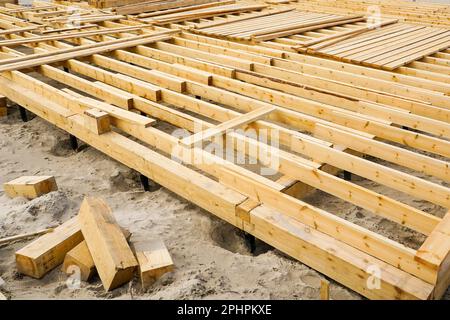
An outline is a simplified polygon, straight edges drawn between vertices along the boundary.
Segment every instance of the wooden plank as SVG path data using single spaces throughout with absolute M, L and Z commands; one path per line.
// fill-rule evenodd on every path
M 304 225 L 295 219 L 287 217 L 275 210 L 264 207 L 257 207 L 251 213 L 252 225 L 246 226 L 244 230 L 251 233 L 266 243 L 272 244 L 311 267 L 331 278 L 335 279 L 359 293 L 372 299 L 430 299 L 433 286 L 418 280 L 410 275 L 382 262 L 369 255 L 362 255 L 355 249 L 319 232 L 315 229 Z M 369 289 L 366 282 L 372 275 L 366 272 L 374 265 L 379 267 L 381 276 L 379 289 Z
M 213 127 L 185 138 L 180 141 L 185 146 L 191 147 L 203 141 L 207 140 L 215 136 L 221 135 L 225 134 L 227 130 L 235 129 L 244 125 L 255 121 L 271 113 L 276 110 L 276 107 L 265 107 L 257 109 L 220 124 L 215 127 Z
M 106 291 L 109 291 L 120 286 L 129 281 L 130 281 L 138 264 L 120 228 L 117 224 L 111 210 L 103 200 L 89 197 L 86 197 L 82 204 L 78 215 L 80 226 L 90 252 L 94 261 L 101 280 Z
M 222 2 L 214 2 L 215 0 L 185 0 L 181 1 L 172 1 L 157 3 L 143 3 L 134 5 L 119 7 L 114 10 L 119 14 L 132 14 L 141 13 L 164 10 L 163 13 L 165 10 L 170 11 L 167 13 L 173 13 L 187 11 L 215 6 L 216 5 L 200 5 L 203 4 L 209 4 L 211 1 L 218 5 L 222 5 Z M 180 10 L 172 11 L 167 9 L 179 8 L 181 6 L 186 6 L 186 10 Z M 236 1 L 227 1 L 223 3 L 233 3 Z
M 154 283 L 160 277 L 169 272 L 173 271 L 174 265 L 170 254 L 162 240 L 154 240 L 145 242 L 133 243 L 134 248 L 136 253 L 136 257 L 139 264 L 139 270 L 142 288 L 146 289 Z
M 40 28 L 40 26 L 30 26 L 30 27 L 12 28 L 13 29 L 0 30 L 0 36 L 11 35 L 9 34 L 21 33 L 36 30 Z
M 12 198 L 20 196 L 25 197 L 29 199 L 33 199 L 43 195 L 50 192 L 58 190 L 55 178 L 52 176 L 23 176 L 8 182 L 4 184 L 4 188 L 5 192 L 8 196 Z
M 448 211 L 445 216 L 428 237 L 416 253 L 415 259 L 431 267 L 437 271 L 435 282 L 436 287 L 434 293 L 434 297 L 439 300 L 445 293 L 450 283 L 450 214 Z
M 235 3 L 237 1 L 231 0 L 213 2 L 210 2 L 205 4 L 191 5 L 187 5 L 191 2 L 184 0 L 183 4 L 187 6 L 182 7 L 178 7 L 173 9 L 157 10 L 159 11 L 147 12 L 138 14 L 138 18 L 143 18 L 161 15 L 162 14 L 167 14 L 180 12 L 193 10 L 194 9 L 198 9 L 218 6 Z M 144 9 L 140 9 L 142 10 L 138 12 L 143 12 L 146 10 Z
M 62 61 L 89 56 L 94 54 L 110 52 L 116 50 L 154 42 L 164 40 L 170 39 L 170 36 L 163 35 L 146 35 L 123 39 L 119 39 L 92 44 L 54 51 L 47 53 L 35 54 L 17 58 L 0 60 L 0 72 L 16 70 L 17 69 L 24 69 Z M 166 35 L 168 32 L 164 32 Z
M 6 40 L 0 41 L 0 46 L 6 46 L 11 47 L 23 45 L 28 44 L 34 44 L 39 42 L 64 40 L 83 37 L 88 37 L 101 35 L 122 33 L 136 31 L 140 31 L 145 29 L 141 26 L 137 27 L 130 26 L 132 27 L 111 28 L 107 28 L 98 30 L 91 31 L 77 32 L 68 34 L 64 34 L 45 36 L 40 36 L 28 38 L 20 39 L 16 39 Z
M 8 244 L 15 241 L 22 240 L 36 236 L 37 236 L 52 232 L 54 231 L 54 228 L 48 228 L 39 231 L 28 233 L 18 235 L 7 237 L 0 239 L 0 246 L 3 245 Z
M 76 217 L 69 220 L 60 226 L 55 228 L 53 232 L 44 235 L 16 252 L 16 265 L 19 272 L 28 276 L 35 278 L 41 278 L 47 273 L 62 263 L 66 254 L 83 240 L 83 236 L 80 229 L 77 218 Z

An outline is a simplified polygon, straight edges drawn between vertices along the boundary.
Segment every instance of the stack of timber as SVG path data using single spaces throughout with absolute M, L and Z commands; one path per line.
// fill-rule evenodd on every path
M 265 0 L 264 2 L 268 4 L 277 5 L 281 5 L 295 3 L 299 0 Z
M 102 9 L 107 8 L 118 7 L 136 4 L 142 3 L 163 2 L 158 0 L 154 1 L 136 0 L 88 0 L 88 4 L 93 7 Z M 165 1 L 168 2 L 170 1 Z
M 215 22 L 207 23 L 201 26 L 197 26 L 195 31 L 200 34 L 225 38 L 235 40 L 250 40 L 258 42 L 315 30 L 327 27 L 343 25 L 348 23 L 365 21 L 364 16 L 342 16 L 327 14 L 318 14 L 301 12 L 291 9 L 281 11 L 277 10 L 263 12 L 256 16 L 238 18 L 228 22 Z
M 33 2 L 31 7 L 27 7 L 19 5 L 9 5 L 5 8 L 0 8 L 0 13 L 6 14 L 32 22 L 42 24 L 52 20 L 53 19 L 62 19 L 62 17 L 71 17 L 73 20 L 80 19 L 80 21 L 90 15 L 99 15 L 98 11 L 94 9 L 88 9 L 76 6 L 67 7 L 59 4 L 40 1 Z
M 1 47 L 5 57 L 0 78 L 0 94 L 206 210 L 359 293 L 371 299 L 440 299 L 450 283 L 450 253 L 449 228 L 450 190 L 445 184 L 449 181 L 450 133 L 449 67 L 439 63 L 449 60 L 447 50 L 424 61 L 411 63 L 392 72 L 297 53 L 292 47 L 273 46 L 271 41 L 250 45 L 184 32 L 142 43 L 129 39 L 129 46 L 111 47 L 113 41 L 135 38 L 134 34 L 106 35 L 98 39 L 90 37 L 23 44 L 34 51 L 34 56 L 27 56 L 13 47 Z M 416 248 L 409 247 L 350 221 L 337 212 L 328 212 L 309 202 L 306 196 L 318 189 L 330 196 L 363 209 L 362 213 L 377 215 L 389 220 L 399 227 L 423 234 L 426 240 Z M 222 136 L 241 159 L 254 158 L 262 164 L 260 170 L 240 165 L 212 149 L 208 142 L 220 143 Z M 439 208 L 439 216 L 429 213 L 393 198 L 398 194 L 427 201 Z M 157 121 L 163 121 L 186 131 L 187 137 L 178 138 L 152 125 Z M 379 288 L 373 290 L 366 285 L 374 265 L 380 270 Z M 389 196 L 383 195 L 366 186 L 376 184 L 396 190 Z M 122 19 L 114 22 L 105 21 L 101 28 L 126 27 L 130 20 Z M 265 133 L 273 134 L 272 141 L 278 137 L 279 145 L 269 143 L 270 139 L 258 139 Z M 34 36 L 25 33 L 14 36 L 15 40 L 28 39 Z M 104 113 L 108 114 L 110 130 L 105 130 Z M 77 45 L 90 46 L 96 50 L 82 49 L 77 53 Z M 352 181 L 348 174 L 359 175 L 358 181 Z M 102 42 L 108 42 L 108 50 L 102 51 Z M 248 134 L 231 129 L 246 129 Z
M 406 22 L 411 22 L 421 24 L 434 25 L 444 27 L 450 27 L 450 7 L 448 4 L 428 3 L 404 0 L 395 1 L 385 0 L 299 0 L 296 7 L 302 10 L 316 12 L 342 13 L 340 14 L 351 13 L 369 14 L 372 12 L 380 12 L 383 17 L 399 18 Z
M 309 46 L 307 51 L 314 54 L 322 55 L 345 61 L 383 69 L 392 70 L 409 63 L 427 56 L 449 48 L 450 46 L 450 30 L 440 28 L 428 27 L 418 25 L 398 24 L 397 25 L 386 27 L 371 31 L 344 41 L 339 41 L 333 40 Z
M 119 227 L 111 210 L 102 199 L 87 197 L 83 201 L 78 215 L 16 252 L 16 264 L 19 272 L 25 275 L 39 279 L 52 270 L 63 263 L 63 271 L 70 275 L 78 276 L 80 280 L 87 281 L 97 272 L 106 291 L 110 291 L 130 281 L 139 267 L 143 288 L 149 286 L 158 278 L 164 274 L 173 270 L 173 262 L 162 240 L 148 243 L 145 250 L 139 249 L 132 250 L 128 242 L 131 235 L 128 231 Z
M 121 6 L 115 6 L 114 10 L 119 14 L 133 14 L 162 11 L 166 11 L 170 9 L 180 11 L 191 10 L 192 8 L 196 8 L 209 7 L 208 3 L 209 4 L 218 2 L 221 6 L 222 1 L 212 0 L 173 0 L 169 1 L 165 0 L 160 0 L 156 1 L 152 1 L 144 2 L 141 1 L 134 4 L 130 4 Z M 228 1 L 223 1 L 224 3 Z
M 213 17 L 218 16 L 236 14 L 246 12 L 259 11 L 268 7 L 265 5 L 229 4 L 220 6 L 205 8 L 197 9 L 186 11 L 159 15 L 154 17 L 143 18 L 139 21 L 155 24 L 164 25 L 181 22 L 189 20 L 193 20 L 204 19 Z

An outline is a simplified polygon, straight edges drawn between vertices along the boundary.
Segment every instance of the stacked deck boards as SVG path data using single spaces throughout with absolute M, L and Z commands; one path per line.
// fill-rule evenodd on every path
M 312 52 L 348 62 L 356 63 L 391 70 L 440 51 L 450 47 L 450 30 L 441 28 L 437 28 L 405 24 L 394 24 L 394 25 L 370 31 L 358 36 L 326 46 L 320 45 L 316 48 L 314 46 L 310 47 L 308 52 Z
M 318 12 L 349 13 L 368 13 L 373 10 L 379 11 L 384 17 L 401 18 L 403 21 L 445 27 L 450 27 L 450 7 L 448 4 L 434 3 L 426 3 L 418 1 L 398 0 L 400 1 L 380 0 L 299 0 L 296 7 L 302 10 Z
M 230 4 L 214 7 L 197 9 L 181 12 L 165 14 L 163 13 L 155 17 L 142 18 L 141 21 L 151 23 L 159 24 L 164 25 L 181 22 L 189 20 L 196 20 L 201 19 L 208 18 L 220 15 L 224 15 L 261 10 L 268 6 L 262 5 Z
M 37 41 L 36 34 L 28 31 L 15 31 L 7 35 L 9 29 L 37 26 L 13 13 L 0 17 L 6 40 L 22 41 L 20 47 L 1 45 L 3 72 L 0 77 L 0 94 L 206 210 L 359 293 L 371 299 L 440 299 L 449 284 L 448 245 L 435 245 L 447 242 L 450 189 L 445 185 L 449 181 L 450 133 L 449 49 L 445 49 L 391 71 L 386 71 L 300 53 L 277 38 L 252 45 L 200 35 L 190 31 L 202 24 L 224 22 L 249 15 L 255 17 L 265 11 L 227 14 L 218 9 L 214 15 L 197 18 L 188 14 L 163 17 L 171 29 L 149 26 L 149 22 L 125 17 L 95 22 L 95 30 L 141 26 L 145 33 L 137 36 L 135 31 L 107 32 L 96 37 L 89 34 Z M 416 248 L 409 247 L 371 229 L 359 226 L 337 212 L 325 211 L 304 198 L 316 189 L 359 209 L 364 213 L 383 217 L 399 228 L 406 228 L 424 235 L 425 241 Z M 223 138 L 229 142 L 235 152 L 260 161 L 261 167 L 254 170 L 223 157 L 207 148 L 212 140 L 218 144 Z M 175 137 L 153 125 L 159 120 L 186 131 L 188 137 Z M 415 208 L 413 198 L 433 203 L 440 214 L 435 215 Z M 374 265 L 380 270 L 380 287 L 374 290 L 366 285 Z M 257 137 L 267 132 L 279 135 L 279 145 L 272 145 Z M 390 195 L 380 194 L 372 184 L 388 187 L 395 191 Z M 257 134 L 252 138 L 232 129 L 244 129 Z M 407 195 L 411 202 L 398 201 L 397 193 Z M 103 119 L 108 119 L 108 130 L 100 130 Z M 348 174 L 359 175 L 358 181 L 349 180 Z M 336 27 L 338 32 L 349 30 L 346 25 Z M 30 50 L 26 55 L 20 50 L 21 46 Z M 369 187 L 359 181 L 369 181 Z
M 215 4 L 221 5 L 231 1 L 204 0 L 176 0 L 174 1 L 158 1 L 142 2 L 121 6 L 115 6 L 114 11 L 120 14 L 138 14 L 152 12 L 165 11 L 170 10 L 183 11 L 198 8 L 208 7 L 215 6 Z
M 227 23 L 218 22 L 204 25 L 196 28 L 197 32 L 204 35 L 221 37 L 238 40 L 253 40 L 258 41 L 269 40 L 284 36 L 287 36 L 303 32 L 322 28 L 329 25 L 338 25 L 356 21 L 364 21 L 364 16 L 342 16 L 326 14 L 305 13 L 289 9 L 280 11 L 264 12 L 257 16 L 237 18 Z

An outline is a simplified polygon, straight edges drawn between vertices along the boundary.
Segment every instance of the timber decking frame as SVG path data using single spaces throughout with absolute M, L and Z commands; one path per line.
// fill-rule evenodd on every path
M 443 295 L 450 282 L 449 231 L 450 213 L 440 218 L 335 176 L 337 172 L 344 170 L 420 199 L 429 201 L 448 210 L 450 206 L 450 190 L 439 182 L 449 182 L 448 158 L 450 154 L 450 137 L 448 83 L 404 74 L 382 71 L 261 46 L 251 46 L 197 35 L 179 30 L 175 35 L 121 48 L 108 53 L 97 52 L 37 66 L 25 64 L 18 69 L 4 72 L 0 78 L 0 94 L 219 217 L 365 296 L 374 299 L 433 299 Z M 421 247 L 415 250 L 311 205 L 301 199 L 313 189 L 318 189 L 427 236 Z M 226 133 L 226 137 L 236 151 L 247 155 L 253 147 L 261 152 L 259 160 L 266 166 L 277 165 L 273 168 L 281 177 L 274 180 L 210 153 L 201 143 L 206 138 L 243 126 L 258 132 L 279 133 L 281 147 L 277 148 L 239 132 Z M 136 37 L 132 31 L 74 38 L 23 43 L 38 54 L 71 49 L 75 45 L 86 45 Z M 148 34 L 166 32 L 164 28 L 152 27 L 130 19 L 115 18 L 96 22 L 97 30 L 142 25 Z M 86 111 L 98 109 L 109 115 L 113 130 L 94 130 L 86 124 Z M 179 138 L 153 127 L 159 120 L 195 134 L 187 138 Z M 0 24 L 4 29 L 24 28 L 36 25 L 2 13 Z M 420 177 L 365 159 L 366 154 L 420 172 Z M 2 46 L 2 59 L 27 59 L 19 49 Z M 6 35 L 8 39 L 20 41 L 37 36 L 29 31 L 20 30 Z M 379 268 L 380 289 L 370 289 L 366 282 L 373 278 L 373 265 Z M 35 77 L 31 70 L 66 87 L 47 84 Z M 276 155 L 279 163 L 267 163 L 265 158 Z M 169 158 L 176 151 L 183 163 Z M 200 163 L 192 161 L 193 157 L 208 160 Z M 199 139 L 198 128 L 205 130 Z

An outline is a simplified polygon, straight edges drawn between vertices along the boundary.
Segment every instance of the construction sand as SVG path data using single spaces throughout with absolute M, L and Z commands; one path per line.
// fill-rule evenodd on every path
M 144 292 L 137 277 L 130 283 L 109 293 L 105 292 L 97 276 L 89 283 L 82 283 L 79 289 L 67 285 L 68 277 L 57 268 L 39 280 L 20 275 L 15 267 L 14 252 L 30 242 L 23 241 L 0 247 L 0 276 L 5 282 L 0 290 L 11 299 L 102 299 L 106 298 L 125 299 L 318 299 L 320 283 L 323 275 L 261 242 L 257 242 L 256 254 L 250 253 L 242 232 L 165 189 L 152 192 L 143 192 L 136 173 L 87 145 L 78 153 L 70 149 L 68 134 L 38 118 L 25 123 L 20 120 L 18 111 L 16 107 L 8 109 L 10 115 L 0 121 L 0 238 L 35 231 L 62 223 L 77 213 L 83 197 L 87 195 L 103 197 L 112 209 L 120 225 L 127 228 L 133 233 L 132 241 L 142 241 L 153 238 L 163 239 L 172 256 L 175 266 L 175 271 L 163 277 Z M 305 200 L 412 247 L 419 246 L 424 237 L 325 194 L 319 192 Z M 60 190 L 30 201 L 23 198 L 10 199 L 4 193 L 2 184 L 23 175 L 54 175 Z M 431 204 L 415 200 L 356 177 L 356 182 L 379 192 L 387 193 L 396 198 L 439 216 L 444 215 L 444 210 Z M 359 295 L 333 281 L 330 286 L 331 299 L 362 299 Z M 448 291 L 445 299 L 450 298 Z

